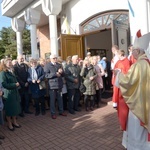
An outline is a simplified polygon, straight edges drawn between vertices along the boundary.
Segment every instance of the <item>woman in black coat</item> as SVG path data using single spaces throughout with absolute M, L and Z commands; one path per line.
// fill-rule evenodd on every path
M 38 116 L 40 113 L 40 105 L 39 105 L 41 102 L 41 109 L 42 115 L 45 115 L 45 101 L 44 96 L 46 92 L 46 85 L 44 85 L 45 81 L 45 76 L 43 67 L 40 65 L 38 65 L 37 60 L 33 59 L 31 59 L 30 62 L 31 67 L 28 70 L 28 79 L 30 91 L 33 99 L 34 99 L 35 103 L 36 110 L 35 115 L 36 116 Z

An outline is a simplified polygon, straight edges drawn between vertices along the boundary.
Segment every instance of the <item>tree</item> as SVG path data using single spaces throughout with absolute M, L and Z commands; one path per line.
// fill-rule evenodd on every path
M 0 59 L 5 58 L 3 57 L 9 56 L 13 58 L 11 59 L 16 59 L 17 55 L 17 49 L 16 34 L 11 27 L 5 28 L 4 26 L 0 32 Z M 23 53 L 26 54 L 30 54 L 31 52 L 30 37 L 30 32 L 27 28 L 25 29 L 24 29 L 22 37 L 23 45 Z
M 23 52 L 25 55 L 30 54 L 31 54 L 31 49 L 30 36 L 30 31 L 27 29 L 26 28 L 23 32 L 23 37 L 22 35 L 23 41 Z
M 3 53 L 5 53 L 5 49 L 4 49 L 1 39 L 0 42 L 0 58 L 4 58 L 5 54 Z

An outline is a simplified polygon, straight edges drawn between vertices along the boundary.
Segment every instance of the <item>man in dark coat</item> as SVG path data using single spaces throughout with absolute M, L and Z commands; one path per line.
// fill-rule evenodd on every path
M 16 58 L 18 59 L 18 63 L 14 65 L 14 72 L 18 81 L 20 85 L 19 94 L 20 92 L 21 100 L 21 106 L 22 110 L 20 116 L 23 117 L 24 117 L 24 112 L 28 114 L 32 114 L 33 113 L 29 111 L 29 88 L 28 90 L 29 85 L 27 81 L 28 75 L 28 68 L 27 64 L 24 63 L 24 59 L 22 55 L 20 55 Z
M 65 73 L 66 82 L 68 91 L 68 101 L 69 99 L 68 103 L 69 105 L 68 107 L 69 111 L 71 114 L 75 114 L 74 110 L 75 111 L 80 111 L 80 109 L 78 108 L 80 97 L 80 93 L 79 88 L 81 80 L 80 73 L 81 69 L 79 65 L 78 64 L 78 55 L 74 55 L 73 57 L 72 55 L 72 63 L 66 66 Z
M 48 79 L 50 95 L 50 108 L 52 119 L 56 119 L 55 105 L 55 101 L 57 98 L 59 109 L 59 115 L 66 116 L 66 114 L 65 114 L 63 109 L 62 92 L 63 82 L 62 77 L 64 73 L 63 72 L 62 66 L 61 65 L 57 63 L 57 56 L 53 54 L 51 54 L 50 57 L 51 62 L 47 63 L 44 68 L 45 73 L 45 77 Z

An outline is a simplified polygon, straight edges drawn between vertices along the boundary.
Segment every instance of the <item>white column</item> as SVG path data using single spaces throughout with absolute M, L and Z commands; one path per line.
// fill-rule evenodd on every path
M 12 29 L 16 32 L 17 44 L 17 55 L 23 55 L 23 51 L 22 38 L 22 32 L 24 29 L 25 25 L 25 21 L 22 20 L 15 17 L 14 18 L 13 17 L 11 21 Z
M 30 29 L 31 43 L 31 57 L 37 59 L 39 58 L 39 52 L 37 48 L 37 30 L 36 25 L 39 23 L 41 14 L 40 13 L 40 12 L 31 8 L 28 8 L 26 11 L 25 9 L 24 16 L 26 23 L 30 25 Z
M 49 15 L 49 22 L 50 36 L 51 41 L 50 42 L 51 53 L 54 54 L 58 55 L 58 48 L 57 33 L 57 26 L 56 15 Z
M 23 51 L 22 40 L 22 32 L 18 32 L 17 30 L 16 34 L 17 40 L 17 55 L 23 55 Z
M 31 42 L 31 57 L 37 59 L 39 57 L 37 47 L 37 36 L 36 25 L 35 24 L 31 24 L 30 26 L 31 30 L 30 28 Z
M 57 32 L 57 19 L 56 19 L 58 14 L 61 12 L 62 8 L 62 0 L 42 0 L 42 9 L 43 11 L 46 15 L 47 16 L 49 17 L 49 22 L 50 38 L 50 48 L 51 53 L 58 55 L 58 46 L 57 35 L 58 37 Z

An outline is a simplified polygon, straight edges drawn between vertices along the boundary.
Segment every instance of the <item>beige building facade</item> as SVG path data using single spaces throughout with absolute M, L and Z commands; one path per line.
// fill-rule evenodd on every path
M 104 0 L 106 1 L 100 0 L 25 0 L 4 0 L 1 4 L 2 10 L 2 15 L 12 18 L 12 27 L 16 33 L 17 37 L 17 51 L 18 55 L 23 53 L 22 44 L 22 32 L 26 24 L 30 25 L 31 39 L 31 56 L 36 58 L 43 57 L 41 58 L 49 57 L 49 53 L 54 53 L 62 56 L 64 60 L 68 55 L 78 54 L 78 55 L 83 58 L 87 51 L 91 51 L 93 55 L 101 55 L 101 57 L 106 56 L 110 60 L 112 56 L 111 47 L 113 44 L 117 44 L 119 48 L 124 49 L 127 53 L 127 48 L 129 44 L 133 43 L 136 32 L 141 29 L 142 34 L 149 33 L 150 27 L 150 0 L 135 1 L 137 0 Z M 40 43 L 38 48 L 37 43 Z

